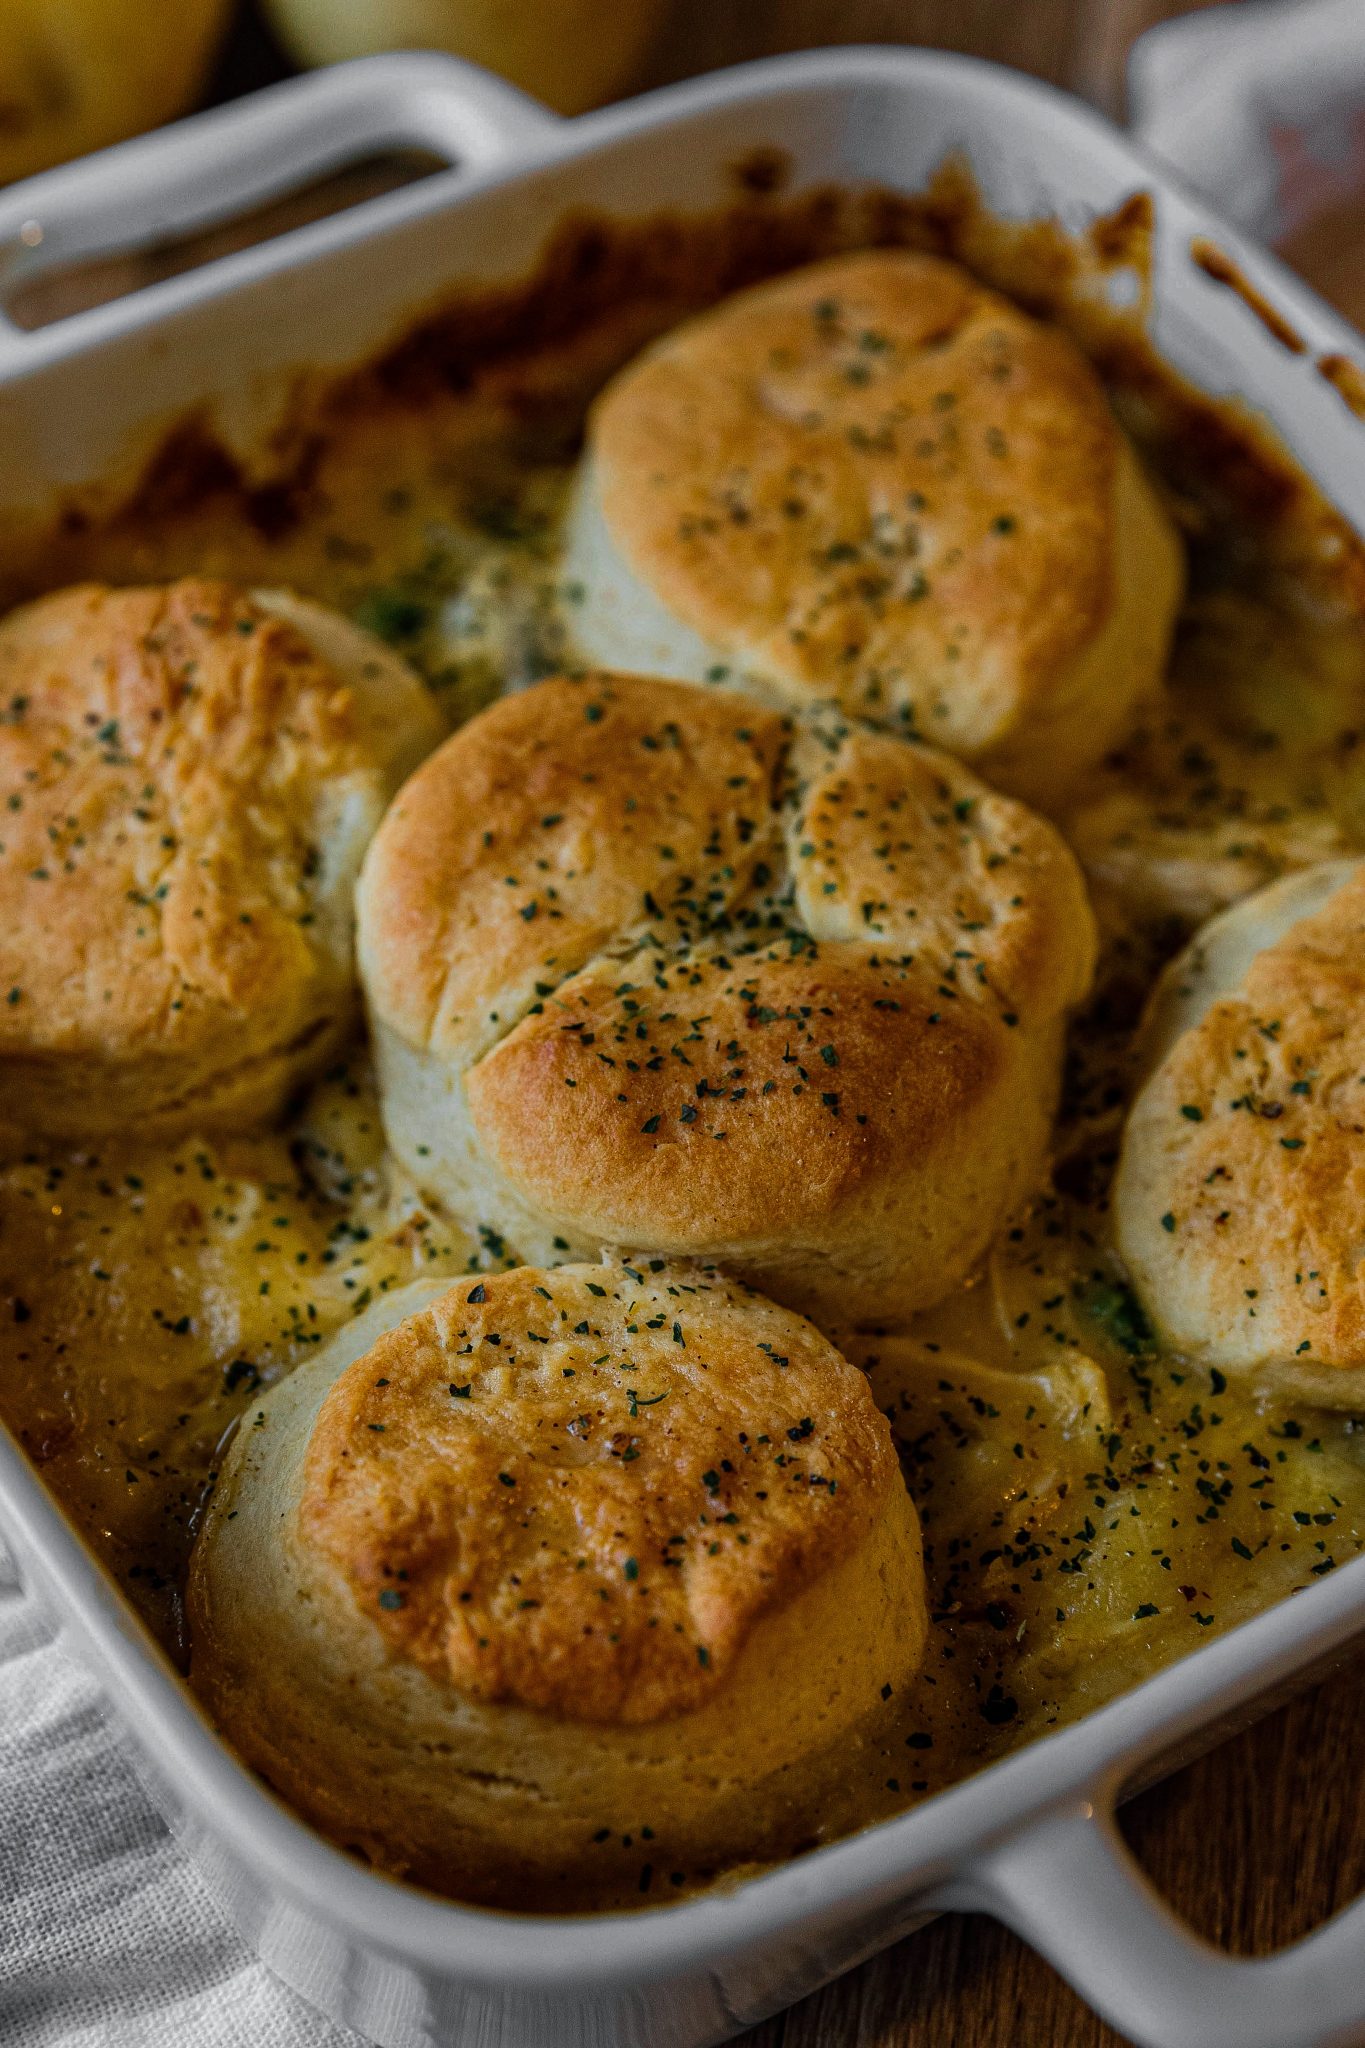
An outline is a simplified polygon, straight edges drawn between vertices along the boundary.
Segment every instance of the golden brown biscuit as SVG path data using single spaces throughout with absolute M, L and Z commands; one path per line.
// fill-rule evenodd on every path
M 652 680 L 594 677 L 551 681 L 496 704 L 462 729 L 405 786 L 371 847 L 358 891 L 360 952 L 390 1144 L 422 1186 L 456 1213 L 479 1218 L 540 1264 L 612 1243 L 722 1259 L 787 1303 L 839 1322 L 906 1314 L 953 1288 L 1040 1172 L 1055 1097 L 1064 1014 L 1085 990 L 1093 962 L 1093 925 L 1078 868 L 1054 829 L 944 755 L 862 727 L 797 725 L 752 702 Z
M 162 588 L 74 587 L 20 608 L 0 625 L 0 1118 L 61 1137 L 267 1117 L 304 1073 L 327 1055 L 352 1010 L 352 891 L 361 856 L 391 791 L 439 737 L 440 727 L 420 679 L 380 643 L 320 606 L 284 593 L 246 593 L 221 583 L 189 579 Z
M 743 293 L 667 335 L 616 377 L 597 402 L 570 521 L 565 576 L 576 603 L 571 630 L 586 660 L 601 666 L 761 688 L 798 708 L 823 699 L 961 754 L 1001 785 L 1034 799 L 1052 799 L 1116 742 L 1160 679 L 1183 575 L 1179 543 L 1090 366 L 1064 334 L 1036 322 L 952 263 L 920 253 L 882 251 L 833 258 Z
M 321 1827 L 393 1871 L 462 1895 L 521 1906 L 548 1895 L 583 1906 L 641 1869 L 697 1873 L 788 1850 L 818 1823 L 822 1787 L 920 1663 L 928 1625 L 917 1520 L 867 1381 L 807 1322 L 706 1269 L 655 1259 L 416 1284 L 379 1303 L 244 1417 L 196 1548 L 190 1591 L 194 1684 L 240 1752 Z
M 1153 1072 L 1131 1111 L 1114 1196 L 1118 1242 L 1150 1315 L 1172 1348 L 1205 1362 L 1336 1404 L 1358 1405 L 1365 1378 L 1365 871 L 1357 864 L 1336 862 L 1286 877 L 1213 920 L 1158 987 L 1147 1030 Z

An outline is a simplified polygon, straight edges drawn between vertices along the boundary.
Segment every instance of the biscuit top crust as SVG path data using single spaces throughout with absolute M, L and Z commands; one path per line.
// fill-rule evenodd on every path
M 554 679 L 497 701 L 453 736 L 405 783 L 369 850 L 361 883 L 362 955 L 370 1003 L 409 1043 L 453 1055 L 481 1050 L 588 959 L 621 941 L 674 943 L 724 928 L 733 906 L 774 858 L 773 802 L 789 724 L 779 714 L 682 685 L 588 676 Z
M 675 617 L 754 672 L 876 717 L 899 716 L 933 742 L 977 752 L 1025 713 L 1102 626 L 1113 602 L 1114 490 L 1122 439 L 1094 371 L 1071 342 L 977 283 L 955 263 L 908 252 L 873 252 L 832 259 L 742 293 L 663 338 L 614 380 L 595 407 L 590 435 L 596 491 L 616 548 Z
M 863 728 L 825 722 L 801 730 L 791 756 L 795 799 L 786 841 L 796 907 L 807 931 L 817 940 L 852 940 L 886 955 L 911 955 L 935 980 L 1029 1022 L 1055 1016 L 1085 996 L 1093 969 L 1093 926 L 1080 870 L 1064 841 L 1048 822 L 1018 801 L 998 794 L 945 754 Z
M 1300 1373 L 1365 1366 L 1365 1276 L 1361 1220 L 1365 1213 L 1365 871 L 1362 867 L 1317 911 L 1256 957 L 1239 988 L 1217 1001 L 1177 1042 L 1140 1098 L 1132 1127 L 1147 1148 L 1160 1131 L 1159 1151 L 1144 1156 L 1124 1201 L 1144 1208 L 1122 1219 L 1125 1236 L 1140 1246 L 1157 1307 L 1178 1331 L 1197 1324 L 1233 1363 L 1292 1361 Z
M 993 793 L 968 768 L 933 750 L 835 719 L 795 722 L 745 699 L 654 679 L 592 675 L 552 679 L 495 703 L 432 754 L 396 798 L 368 853 L 361 884 L 361 954 L 371 1007 L 412 1045 L 451 1057 L 480 1053 L 527 1015 L 553 1020 L 546 1006 L 569 978 L 592 963 L 614 983 L 624 1018 L 646 1006 L 626 1001 L 632 963 L 644 985 L 702 959 L 723 970 L 729 958 L 764 953 L 808 961 L 846 944 L 879 975 L 914 965 L 928 986 L 951 982 L 946 1000 L 980 1000 L 1012 1021 L 1049 1019 L 1083 993 L 1093 967 L 1093 925 L 1078 868 L 1055 829 L 1019 802 Z
M 704 1702 L 723 1681 L 754 1625 L 865 1540 L 900 1480 L 889 1431 L 862 1376 L 806 1321 L 700 1266 L 654 1260 L 512 1271 L 461 1282 L 385 1336 L 344 1372 L 324 1400 L 307 1452 L 297 1527 L 303 1544 L 339 1571 L 392 1650 L 468 1695 L 597 1723 L 640 1723 L 682 1713 Z
M 256 1028 L 274 1046 L 311 1020 L 303 1011 L 316 980 L 313 876 L 325 867 L 321 843 L 368 766 L 352 698 L 298 632 L 225 584 L 190 578 L 167 587 L 124 589 L 80 585 L 24 607 L 0 623 L 0 996 L 0 1051 L 130 1058 L 161 1050 L 248 1057 Z
M 631 1193 L 612 1226 L 629 1242 L 683 1243 L 704 1227 L 767 1232 L 835 1213 L 856 1188 L 941 1146 L 1017 1055 L 1011 1041 L 1051 1024 L 1089 983 L 1094 927 L 1079 870 L 1053 827 L 943 754 L 840 721 L 793 723 L 742 699 L 657 680 L 597 676 L 549 681 L 496 704 L 446 743 L 410 780 L 372 843 L 359 891 L 361 968 L 375 1021 L 464 1074 L 474 1121 L 505 1170 L 549 1209 L 575 1214 L 585 1186 Z

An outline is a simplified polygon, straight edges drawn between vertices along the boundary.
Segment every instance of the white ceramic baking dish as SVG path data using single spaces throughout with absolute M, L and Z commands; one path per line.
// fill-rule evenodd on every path
M 283 401 L 295 366 L 358 359 L 445 286 L 524 275 L 552 224 L 569 209 L 707 209 L 731 195 L 727 166 L 759 142 L 789 153 L 795 187 L 832 181 L 917 191 L 949 151 L 966 152 L 989 207 L 1015 218 L 1054 215 L 1077 230 L 1143 188 L 1156 194 L 1154 339 L 1176 367 L 1210 394 L 1239 393 L 1263 413 L 1349 519 L 1365 527 L 1365 427 L 1314 367 L 1322 355 L 1350 355 L 1358 339 L 1275 264 L 1216 223 L 1111 129 L 1069 99 L 966 59 L 866 49 L 781 60 L 702 80 L 567 124 L 473 69 L 437 58 L 378 59 L 307 79 L 35 180 L 0 198 L 0 291 L 58 265 L 228 216 L 302 178 L 383 147 L 420 144 L 452 159 L 448 173 L 35 333 L 0 324 L 0 517 L 37 511 L 63 487 L 130 478 L 172 413 L 211 401 L 225 430 L 248 450 Z M 0 1524 L 30 1581 L 61 1613 L 73 1647 L 101 1674 L 155 1793 L 250 1943 L 302 1995 L 388 2048 L 703 2048 L 802 1996 L 948 1906 L 986 1909 L 1022 1932 L 1123 2032 L 1152 2048 L 1321 2048 L 1365 2039 L 1365 1901 L 1302 1943 L 1262 1961 L 1233 1960 L 1210 1949 L 1173 1920 L 1131 1861 L 1112 1820 L 1115 1803 L 1341 1653 L 1365 1624 L 1365 1559 L 1349 1565 L 1090 1716 L 896 1819 L 723 1894 L 636 1916 L 535 1921 L 458 1907 L 372 1876 L 291 1817 L 231 1756 L 11 1441 L 0 1436 Z M 1297 355 L 1189 259 L 1191 238 L 1211 233 L 1304 341 Z

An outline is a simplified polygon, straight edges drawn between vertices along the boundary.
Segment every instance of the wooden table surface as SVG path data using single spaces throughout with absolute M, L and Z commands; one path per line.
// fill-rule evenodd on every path
M 1239 1952 L 1263 1952 L 1302 1935 L 1365 1887 L 1365 1667 L 1362 1660 L 1133 1802 L 1124 1819 L 1129 1840 L 1160 1890 L 1199 1931 Z M 1122 64 L 1132 37 L 1153 21 L 1184 9 L 1166 0 L 679 0 L 641 83 L 653 83 L 774 50 L 849 40 L 927 42 L 992 56 L 1068 85 L 1116 115 L 1122 112 Z M 1007 1931 L 984 1919 L 950 1915 L 745 2037 L 746 2048 L 1119 2048 L 1119 2037 L 1091 2014 L 1050 1969 Z M 284 69 L 276 53 L 249 14 L 220 66 L 215 97 L 227 97 Z

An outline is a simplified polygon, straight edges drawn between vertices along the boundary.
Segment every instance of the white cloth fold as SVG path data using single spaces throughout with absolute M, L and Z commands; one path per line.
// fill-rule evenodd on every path
M 1355 199 L 1365 187 L 1365 11 L 1360 0 L 1241 0 L 1241 4 L 1216 6 L 1161 22 L 1137 40 L 1127 61 L 1130 109 L 1134 134 L 1239 227 L 1271 245 L 1303 226 L 1325 207 Z
M 359 2036 L 327 2020 L 270 1975 L 235 1933 L 142 1789 L 112 1729 L 113 1707 L 61 1644 L 54 1620 L 34 1596 L 22 1590 L 9 1557 L 0 1546 L 0 2042 L 7 2048 L 365 2048 Z

